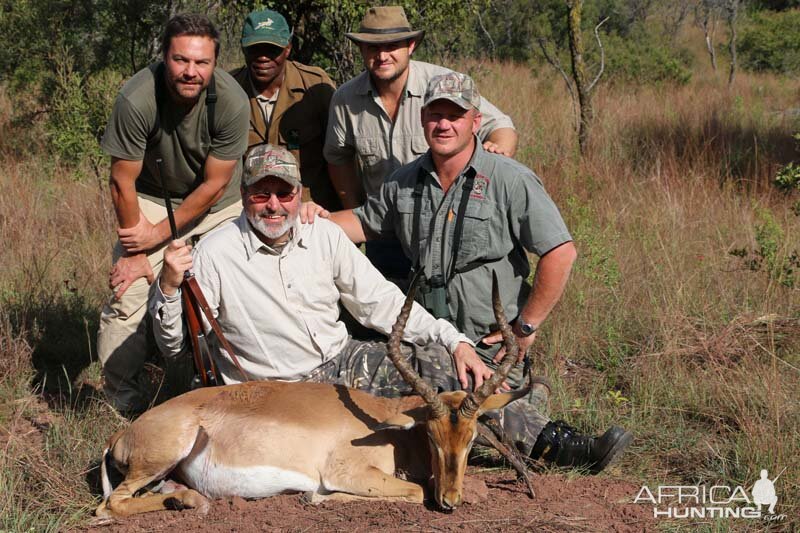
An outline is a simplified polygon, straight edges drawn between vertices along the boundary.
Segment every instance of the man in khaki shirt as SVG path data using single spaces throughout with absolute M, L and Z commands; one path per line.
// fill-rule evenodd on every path
M 331 183 L 322 153 L 331 98 L 335 90 L 335 84 L 322 69 L 288 60 L 292 47 L 291 41 L 292 33 L 284 17 L 275 11 L 262 10 L 250 13 L 244 23 L 241 40 L 246 65 L 230 72 L 250 98 L 250 111 L 249 148 L 266 143 L 287 148 L 299 163 L 303 186 L 303 200 L 313 199 L 317 203 L 334 210 L 341 205 Z
M 412 29 L 401 6 L 371 7 L 363 19 L 359 32 L 346 34 L 360 49 L 366 70 L 340 87 L 333 96 L 324 150 L 331 178 L 345 208 L 354 208 L 362 204 L 366 195 L 376 193 L 386 178 L 398 168 L 413 161 L 428 150 L 420 123 L 422 101 L 428 81 L 434 76 L 451 72 L 444 67 L 411 60 L 411 56 L 423 37 L 425 31 Z M 511 119 L 486 100 L 482 99 L 483 124 L 477 134 L 486 150 L 512 157 L 516 151 L 517 137 Z M 385 276 L 400 281 L 407 277 L 409 266 L 396 241 L 372 241 L 366 245 L 367 255 Z

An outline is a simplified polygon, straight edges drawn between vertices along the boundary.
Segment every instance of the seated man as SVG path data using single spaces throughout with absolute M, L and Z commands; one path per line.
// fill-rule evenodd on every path
M 476 135 L 481 126 L 481 98 L 472 78 L 460 73 L 447 73 L 432 77 L 427 87 L 420 117 L 429 150 L 416 160 L 397 169 L 362 206 L 330 215 L 357 244 L 373 238 L 397 239 L 416 270 L 423 272 L 427 282 L 418 293 L 418 299 L 433 316 L 446 319 L 473 341 L 485 364 L 498 363 L 502 352 L 491 304 L 491 271 L 498 272 L 502 300 L 506 316 L 515 319 L 512 326 L 523 356 L 534 341 L 536 333 L 562 295 L 577 251 L 558 210 L 536 175 L 515 160 L 485 150 Z M 575 449 L 592 449 L 601 443 L 616 454 L 627 446 L 633 435 L 616 426 L 598 440 L 575 437 L 575 430 L 562 422 L 550 423 L 536 439 L 526 439 L 522 448 L 534 456 L 566 454 L 559 464 L 572 462 Z M 505 410 L 534 409 L 542 400 L 531 395 L 528 407 L 523 400 L 511 405 Z M 527 253 L 539 255 L 532 288 L 527 281 L 531 270 Z M 509 375 L 509 383 L 515 385 L 522 377 L 520 370 Z M 308 205 L 309 216 L 315 212 L 314 206 Z
M 404 296 L 397 287 L 384 279 L 337 225 L 323 219 L 312 225 L 299 223 L 301 185 L 299 171 L 292 155 L 284 149 L 267 145 L 255 147 L 246 159 L 242 185 L 243 212 L 240 218 L 212 233 L 192 253 L 181 241 L 172 241 L 165 254 L 165 265 L 150 302 L 156 338 L 165 356 L 179 357 L 185 343 L 179 290 L 185 271 L 191 268 L 223 332 L 235 351 L 247 379 L 303 380 L 338 383 L 386 396 L 411 392 L 387 357 L 384 343 L 355 341 L 349 337 L 339 317 L 339 300 L 360 323 L 388 334 L 403 304 Z M 478 386 L 492 373 L 475 353 L 472 343 L 446 320 L 436 319 L 415 303 L 404 332 L 404 340 L 412 345 L 405 350 L 422 376 L 441 390 L 455 390 L 470 377 Z M 535 408 L 507 409 L 504 423 L 518 441 L 534 440 L 549 423 Z M 617 452 L 605 442 L 583 439 L 582 449 L 565 449 L 571 463 L 602 468 Z M 219 351 L 216 362 L 225 383 L 236 383 L 244 379 L 223 350 Z

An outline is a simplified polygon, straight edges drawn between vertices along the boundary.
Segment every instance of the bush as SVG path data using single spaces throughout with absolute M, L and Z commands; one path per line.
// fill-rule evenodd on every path
M 738 46 L 739 55 L 743 68 L 755 71 L 768 71 L 777 73 L 800 74 L 800 9 L 782 12 L 768 12 L 756 13 L 743 30 Z
M 648 84 L 666 82 L 685 84 L 691 79 L 692 73 L 690 69 L 692 61 L 691 55 L 684 49 L 676 50 L 660 42 L 651 35 L 646 35 L 642 34 L 623 38 L 615 34 L 607 35 L 602 38 L 606 52 L 606 72 L 603 77 L 612 82 L 618 82 L 638 84 Z

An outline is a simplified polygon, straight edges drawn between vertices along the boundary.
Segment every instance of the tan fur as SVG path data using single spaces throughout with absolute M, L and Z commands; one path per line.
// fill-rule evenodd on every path
M 125 475 L 125 479 L 96 510 L 97 517 L 122 517 L 144 512 L 172 508 L 195 507 L 203 511 L 208 509 L 208 499 L 188 482 L 189 489 L 167 494 L 150 494 L 134 497 L 136 492 L 174 472 L 180 475 L 187 461 L 204 452 L 208 460 L 206 468 L 224 467 L 245 469 L 266 466 L 297 473 L 319 482 L 319 488 L 310 495 L 312 501 L 359 498 L 422 502 L 424 494 L 422 485 L 394 477 L 397 470 L 424 484 L 433 473 L 436 483 L 435 499 L 442 507 L 452 508 L 460 504 L 466 458 L 475 435 L 476 418 L 451 417 L 429 420 L 425 401 L 416 396 L 393 399 L 375 397 L 364 392 L 336 385 L 309 383 L 251 382 L 238 385 L 199 389 L 175 398 L 144 413 L 125 430 L 116 433 L 108 441 L 109 458 Z M 466 395 L 462 391 L 440 394 L 447 407 L 456 410 Z M 429 455 L 425 430 L 435 445 L 436 452 Z M 383 428 L 396 426 L 419 427 L 405 431 Z M 505 404 L 495 395 L 485 403 Z

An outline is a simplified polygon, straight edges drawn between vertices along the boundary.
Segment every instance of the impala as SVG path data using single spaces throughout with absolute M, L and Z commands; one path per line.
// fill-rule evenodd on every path
M 198 508 L 202 513 L 209 509 L 209 498 L 230 497 L 259 498 L 286 492 L 308 492 L 312 501 L 366 499 L 423 502 L 426 482 L 433 476 L 435 501 L 445 511 L 461 504 L 463 479 L 469 452 L 478 433 L 478 417 L 486 411 L 498 409 L 527 394 L 529 387 L 503 393 L 495 393 L 517 359 L 518 349 L 500 304 L 495 277 L 493 295 L 495 314 L 502 330 L 508 352 L 495 374 L 474 392 L 457 391 L 439 393 L 415 372 L 400 350 L 400 340 L 414 299 L 412 288 L 389 338 L 389 357 L 417 395 L 386 399 L 344 386 L 318 383 L 254 382 L 195 390 L 170 400 L 150 410 L 110 438 L 103 453 L 102 470 L 104 500 L 94 513 L 99 517 L 122 517 L 144 512 L 167 509 Z M 146 490 L 169 475 L 179 479 L 186 487 L 166 495 Z M 126 476 L 113 491 L 108 476 L 111 465 Z

